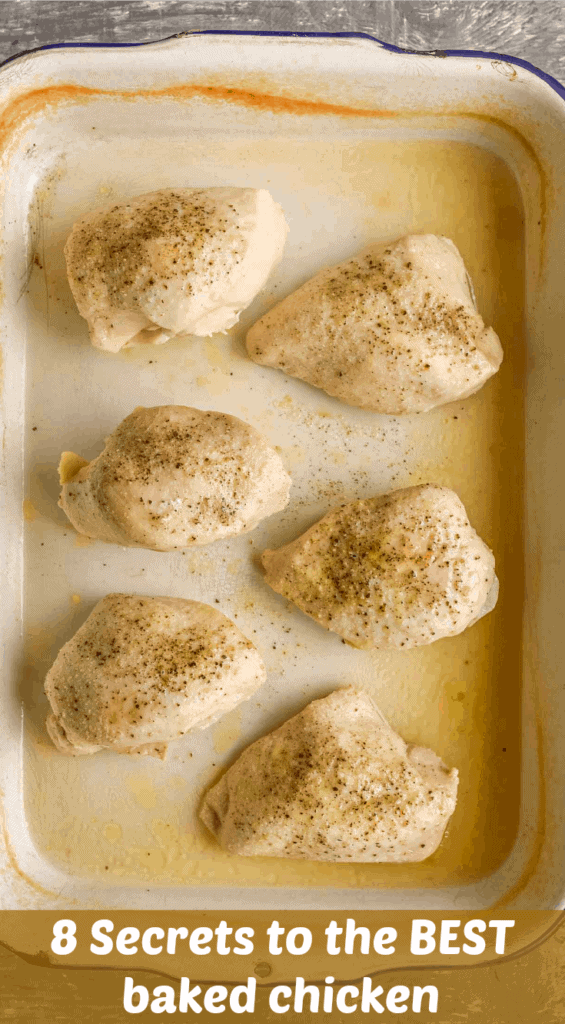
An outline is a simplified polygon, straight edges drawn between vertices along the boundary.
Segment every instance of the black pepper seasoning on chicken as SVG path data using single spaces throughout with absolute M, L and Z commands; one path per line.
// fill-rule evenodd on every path
M 93 346 L 113 353 L 137 343 L 159 344 L 182 332 L 203 337 L 230 329 L 266 283 L 274 266 L 281 258 L 287 231 L 282 210 L 265 189 L 217 187 L 205 189 L 175 188 L 149 193 L 84 214 L 75 224 L 65 246 L 68 278 L 79 312 L 87 320 Z
M 303 711 L 247 748 L 205 797 L 200 817 L 226 851 L 243 856 L 265 856 L 337 862 L 385 862 L 404 863 L 424 860 L 437 849 L 456 803 L 458 771 L 447 768 L 432 750 L 408 745 L 396 734 L 368 695 L 352 688 L 337 691 L 320 700 L 313 701 Z
M 202 603 L 181 599 L 111 594 L 99 601 L 84 624 L 60 651 L 45 680 L 45 690 L 52 709 L 46 727 L 57 749 L 68 754 L 89 754 L 105 748 L 122 753 L 143 753 L 164 757 L 168 743 L 193 729 L 203 728 L 253 694 L 266 679 L 265 668 L 255 647 L 222 612 Z
M 409 649 L 460 633 L 495 606 L 498 592 L 493 554 L 471 526 L 462 502 L 451 489 L 428 484 L 399 490 L 374 498 L 351 502 L 333 510 L 294 541 L 277 550 L 264 551 L 262 558 L 268 584 L 328 630 L 335 632 L 354 647 Z
M 163 551 L 204 544 L 251 530 L 264 518 L 284 508 L 287 502 L 291 482 L 279 456 L 255 429 L 238 418 L 223 413 L 180 406 L 162 406 L 151 408 L 138 408 L 124 420 L 107 440 L 105 450 L 89 464 L 72 453 L 64 453 L 60 465 L 62 487 L 60 504 L 77 531 L 91 537 L 126 546 L 137 546 Z
M 247 333 L 247 348 L 251 359 L 303 380 L 352 405 L 391 415 L 424 411 L 473 394 L 498 370 L 504 353 L 494 329 L 487 328 L 476 309 L 468 275 L 460 254 L 451 239 L 430 235 L 411 235 L 387 245 L 371 246 L 359 255 L 336 266 L 324 269 L 263 316 Z

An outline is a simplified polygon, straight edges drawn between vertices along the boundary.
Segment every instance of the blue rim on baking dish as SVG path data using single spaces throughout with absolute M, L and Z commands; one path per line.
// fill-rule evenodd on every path
M 307 39 L 364 39 L 375 43 L 383 49 L 392 53 L 407 55 L 426 56 L 441 58 L 455 57 L 460 58 L 480 58 L 503 62 L 524 69 L 540 79 L 565 101 L 565 87 L 557 79 L 525 59 L 492 51 L 457 49 L 433 50 L 419 50 L 400 47 L 363 32 L 312 32 L 257 30 L 197 29 L 179 32 L 161 39 L 127 43 L 101 42 L 51 43 L 13 54 L 0 63 L 0 70 L 19 58 L 38 52 L 57 49 L 83 49 L 110 48 L 121 49 L 142 47 L 197 35 L 265 38 L 269 37 Z

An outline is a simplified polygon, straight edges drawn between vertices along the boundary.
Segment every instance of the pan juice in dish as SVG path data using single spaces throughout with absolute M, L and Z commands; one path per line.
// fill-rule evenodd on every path
M 114 883 L 315 887 L 401 887 L 464 884 L 494 872 L 510 853 L 518 827 L 521 666 L 519 644 L 523 589 L 522 513 L 524 325 L 523 215 L 520 191 L 508 166 L 494 153 L 458 138 L 402 130 L 396 118 L 393 138 L 347 123 L 337 138 L 299 128 L 287 135 L 177 136 L 144 141 L 97 132 L 64 153 L 37 187 L 30 214 L 38 256 L 23 300 L 30 323 L 28 342 L 28 423 L 38 428 L 26 438 L 26 557 L 24 701 L 26 815 L 33 841 L 41 854 L 69 873 Z M 365 688 L 404 740 L 429 747 L 460 772 L 458 803 L 444 839 L 432 857 L 418 864 L 339 864 L 232 857 L 223 852 L 197 819 L 203 794 L 244 748 L 316 699 L 345 684 Z M 481 315 L 498 333 L 505 353 L 502 367 L 478 394 L 424 414 L 388 417 L 348 407 L 298 380 L 250 361 L 245 354 L 244 333 L 260 315 L 318 270 L 358 252 L 371 241 L 396 238 L 408 232 L 444 234 L 456 243 L 471 274 Z M 223 185 L 266 187 L 283 208 L 290 229 L 283 259 L 264 291 L 229 333 L 208 339 L 176 338 L 160 349 L 139 346 L 110 357 L 93 349 L 66 282 L 63 247 L 73 222 L 91 207 L 161 187 Z M 495 611 L 460 635 L 408 651 L 356 651 L 319 627 L 264 584 L 258 556 L 265 549 L 284 545 L 339 503 L 428 482 L 453 488 L 463 501 L 472 524 L 495 554 L 501 594 Z M 56 752 L 45 733 L 44 676 L 62 644 L 77 630 L 101 595 L 112 591 L 171 595 L 209 603 L 227 615 L 260 651 L 269 675 L 263 690 L 209 729 L 172 745 L 164 763 L 103 753 L 94 758 L 68 758 Z M 57 508 L 56 462 L 61 449 L 77 450 L 91 460 L 101 451 L 101 439 L 135 406 L 170 403 L 220 410 L 252 423 L 279 452 L 294 481 L 290 504 L 252 534 L 219 542 L 211 549 L 161 554 L 79 539 Z M 92 126 L 103 115 L 91 104 Z

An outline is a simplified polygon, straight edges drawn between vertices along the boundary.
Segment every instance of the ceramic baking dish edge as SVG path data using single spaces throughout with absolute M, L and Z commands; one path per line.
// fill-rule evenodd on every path
M 561 285 L 565 214 L 562 204 L 565 95 L 560 85 L 520 60 L 482 53 L 410 54 L 362 35 L 323 36 L 209 32 L 134 47 L 57 47 L 18 57 L 5 65 L 1 76 L 0 153 L 3 167 L 1 340 L 3 360 L 2 395 L 2 460 L 0 563 L 4 585 L 2 612 L 4 683 L 1 696 L 3 725 L 0 760 L 4 843 L 0 896 L 3 907 L 222 907 L 385 908 L 519 906 L 560 908 L 564 899 L 565 690 L 562 686 L 561 610 L 564 596 L 561 453 L 565 413 L 562 397 L 565 355 L 561 341 L 565 299 Z M 37 256 L 37 238 L 22 238 L 22 225 L 30 226 L 29 207 L 43 174 L 59 174 L 52 158 L 56 140 L 47 130 L 61 110 L 84 131 L 81 115 L 93 95 L 119 93 L 127 104 L 159 90 L 164 101 L 180 89 L 206 103 L 205 89 L 220 91 L 250 133 L 256 111 L 285 125 L 292 117 L 342 119 L 365 126 L 381 117 L 390 125 L 413 122 L 415 139 L 439 132 L 448 139 L 457 121 L 457 137 L 501 156 L 519 182 L 525 214 L 527 357 L 522 389 L 525 413 L 524 528 L 524 598 L 522 632 L 503 640 L 520 647 L 522 664 L 521 713 L 521 785 L 519 830 L 510 854 L 496 871 L 474 883 L 404 887 L 322 887 L 238 886 L 236 874 L 231 885 L 202 886 L 109 884 L 67 873 L 40 853 L 30 836 L 23 799 L 26 668 L 22 666 L 23 634 L 24 439 L 32 426 L 26 421 L 25 306 L 20 300 L 29 284 L 30 245 Z

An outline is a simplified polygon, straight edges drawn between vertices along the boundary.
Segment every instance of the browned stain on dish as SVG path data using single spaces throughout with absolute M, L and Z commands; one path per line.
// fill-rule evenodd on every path
M 167 99 L 185 101 L 197 97 L 216 101 L 229 102 L 272 113 L 300 115 L 328 115 L 349 118 L 381 119 L 398 117 L 413 119 L 432 114 L 424 108 L 416 111 L 398 111 L 376 108 L 368 108 L 328 102 L 318 98 L 298 97 L 229 85 L 196 83 L 171 85 L 160 89 L 110 90 L 70 84 L 50 85 L 27 92 L 13 99 L 0 115 L 0 153 L 5 150 L 30 117 L 39 115 L 46 107 L 56 107 L 64 103 L 83 103 L 96 98 L 114 98 L 127 101 L 142 99 Z M 500 116 L 462 108 L 433 111 L 437 117 L 465 118 L 487 122 L 508 132 L 523 146 L 535 165 L 540 178 L 540 270 L 544 267 L 547 208 L 547 176 L 535 148 L 519 129 Z
M 398 116 L 394 111 L 366 108 L 330 103 L 317 99 L 300 98 L 261 92 L 250 89 L 220 85 L 209 85 L 196 83 L 171 86 L 160 89 L 110 90 L 68 84 L 48 86 L 28 92 L 15 98 L 5 109 L 0 118 L 0 148 L 4 149 L 17 129 L 30 117 L 38 115 L 47 107 L 56 107 L 65 102 L 84 102 L 94 98 L 117 98 L 121 100 L 154 99 L 169 99 L 186 100 L 196 97 L 229 102 L 275 113 L 288 113 L 302 115 L 316 115 L 323 114 L 347 117 L 378 118 Z

